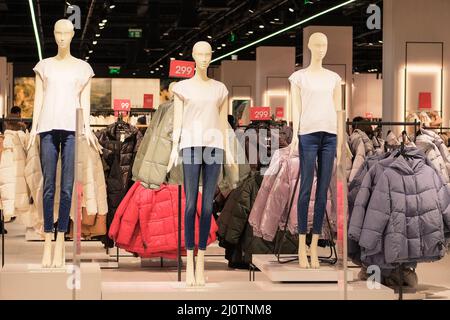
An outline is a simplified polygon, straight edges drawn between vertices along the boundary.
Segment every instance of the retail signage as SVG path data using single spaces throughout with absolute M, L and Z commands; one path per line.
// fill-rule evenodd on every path
M 278 107 L 276 108 L 276 112 L 275 116 L 276 118 L 280 118 L 280 119 L 284 118 L 284 107 Z
M 128 37 L 131 38 L 141 38 L 142 36 L 142 29 L 133 28 L 129 28 L 131 29 L 128 29 Z
M 419 109 L 431 109 L 431 92 L 420 92 L 419 95 Z
M 152 109 L 153 107 L 153 94 L 144 94 L 143 107 L 143 108 Z
M 269 107 L 251 107 L 250 110 L 250 120 L 254 121 L 271 120 L 271 108 Z
M 129 112 L 131 107 L 131 101 L 128 99 L 114 99 L 113 106 L 113 110 L 116 111 L 122 111 Z
M 109 66 L 109 75 L 119 75 L 121 71 L 121 67 L 119 66 Z
M 178 60 L 172 60 L 170 64 L 170 66 L 169 77 L 176 78 L 191 78 L 194 76 L 195 70 L 195 62 Z

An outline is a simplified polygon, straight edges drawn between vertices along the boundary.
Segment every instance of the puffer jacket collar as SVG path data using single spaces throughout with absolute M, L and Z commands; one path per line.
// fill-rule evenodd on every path
M 109 126 L 105 129 L 109 140 L 114 141 L 120 141 L 121 139 L 121 135 L 124 134 L 124 141 L 136 135 L 138 130 L 137 128 L 125 122 L 116 122 Z M 123 130 L 121 133 L 121 129 Z
M 413 175 L 419 172 L 425 164 L 425 155 L 420 150 L 414 149 L 409 150 L 410 153 L 406 152 L 406 155 L 413 158 L 408 159 L 401 155 L 397 157 L 397 159 L 390 164 L 390 168 L 395 169 L 399 173 L 406 175 Z

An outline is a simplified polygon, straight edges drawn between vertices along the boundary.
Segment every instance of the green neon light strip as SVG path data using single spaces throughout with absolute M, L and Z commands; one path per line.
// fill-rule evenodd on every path
M 35 14 L 34 9 L 33 0 L 29 0 L 29 4 L 32 20 L 34 32 L 36 40 L 37 48 L 38 50 L 39 60 L 42 60 L 42 52 L 41 45 L 38 32 Z
M 211 63 L 218 61 L 239 52 L 255 45 L 261 42 L 271 38 L 292 29 L 297 27 L 305 23 L 321 16 L 338 9 L 356 1 L 357 0 L 350 0 L 334 7 L 328 9 L 310 17 L 304 20 L 287 27 L 269 35 L 264 37 L 244 46 L 226 54 L 212 60 Z

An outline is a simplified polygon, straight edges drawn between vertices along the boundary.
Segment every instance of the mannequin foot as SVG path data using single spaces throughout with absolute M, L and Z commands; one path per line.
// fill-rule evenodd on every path
M 198 254 L 196 263 L 195 278 L 197 287 L 198 286 L 205 286 L 204 268 L 204 264 L 205 250 L 198 250 Z
M 64 232 L 58 232 L 55 248 L 54 256 L 52 266 L 52 268 L 63 268 L 65 265 L 65 251 Z
M 311 268 L 310 267 L 308 260 L 306 249 L 306 235 L 300 234 L 299 237 L 299 252 L 298 250 L 299 264 L 300 268 L 307 269 Z
M 191 287 L 195 286 L 196 282 L 195 283 L 194 266 L 194 251 L 192 250 L 187 250 L 187 254 L 186 273 L 186 285 L 187 287 Z
M 41 264 L 43 268 L 50 268 L 52 264 L 51 256 L 52 248 L 52 238 L 53 234 L 51 233 L 46 233 L 45 236 L 44 250 L 43 255 L 42 262 Z
M 318 258 L 317 247 L 319 236 L 318 234 L 313 234 L 311 245 L 311 268 L 315 269 L 319 269 L 320 267 L 320 263 Z

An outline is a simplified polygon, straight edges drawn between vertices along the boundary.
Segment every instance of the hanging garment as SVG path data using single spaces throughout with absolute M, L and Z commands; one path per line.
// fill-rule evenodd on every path
M 104 163 L 104 172 L 106 180 L 108 208 L 107 221 L 107 227 L 108 231 L 113 220 L 115 212 L 120 203 L 132 184 L 132 168 L 136 154 L 142 139 L 142 135 L 137 128 L 122 121 L 119 121 L 96 133 L 100 144 L 103 148 L 102 158 Z M 102 240 L 106 247 L 113 247 L 113 241 L 106 235 Z
M 253 172 L 238 188 L 232 191 L 227 200 L 217 222 L 219 228 L 218 233 L 219 241 L 219 245 L 225 249 L 225 257 L 229 262 L 229 266 L 233 268 L 248 268 L 249 263 L 251 263 L 253 254 L 264 254 L 275 253 L 275 249 L 281 247 L 280 253 L 296 253 L 298 250 L 297 245 L 298 241 L 294 240 L 293 236 L 287 233 L 288 239 L 283 240 L 282 232 L 278 232 L 274 241 L 266 241 L 259 237 L 254 237 L 252 228 L 248 222 L 248 217 L 261 185 L 263 178 L 258 172 Z
M 439 149 L 433 141 L 433 138 L 428 135 L 422 134 L 416 137 L 416 144 L 418 148 L 422 150 L 425 154 L 427 158 L 432 164 L 433 168 L 438 171 L 445 183 L 449 183 L 449 175 L 447 167 Z
M 366 261 L 376 255 L 383 254 L 386 264 L 433 261 L 441 259 L 445 253 L 445 238 L 444 229 L 449 230 L 450 224 L 450 191 L 436 172 L 425 163 L 425 155 L 419 151 L 413 158 L 409 159 L 401 155 L 388 166 L 381 175 L 370 198 L 360 232 L 350 230 L 349 235 L 361 246 L 361 260 Z M 353 212 L 352 221 L 355 217 L 359 194 Z M 364 200 L 360 205 L 364 208 Z
M 25 214 L 30 211 L 30 192 L 27 186 L 25 176 L 26 146 L 28 142 L 27 134 L 21 131 L 6 130 L 4 134 L 3 149 L 0 162 L 0 201 L 4 216 L 8 218 L 18 215 Z
M 109 237 L 114 240 L 117 246 L 142 257 L 165 257 L 172 258 L 176 257 L 178 242 L 178 186 L 162 185 L 160 189 L 156 190 L 145 188 L 137 181 L 130 189 L 117 209 L 116 214 L 109 230 Z M 217 227 L 213 219 L 207 244 L 209 244 L 215 241 L 215 234 Z M 181 222 L 181 231 L 182 235 L 184 231 L 184 208 L 185 204 L 184 193 L 182 189 Z M 199 213 L 201 208 L 201 195 L 199 195 L 197 204 Z M 198 242 L 198 220 L 197 218 L 196 229 L 196 242 Z M 184 237 L 182 237 L 182 250 L 185 250 Z
M 372 156 L 375 152 L 375 148 L 371 139 L 367 135 L 367 134 L 357 128 L 351 135 L 349 139 L 349 143 L 351 151 L 353 155 L 353 163 L 351 172 L 349 178 L 349 183 L 353 180 L 357 172 L 364 162 L 367 156 Z
M 446 166 L 447 170 L 450 176 L 450 152 L 447 146 L 447 145 L 442 138 L 442 137 L 435 132 L 430 130 L 421 129 L 422 135 L 424 135 L 428 136 L 433 139 L 433 143 L 437 146 Z

